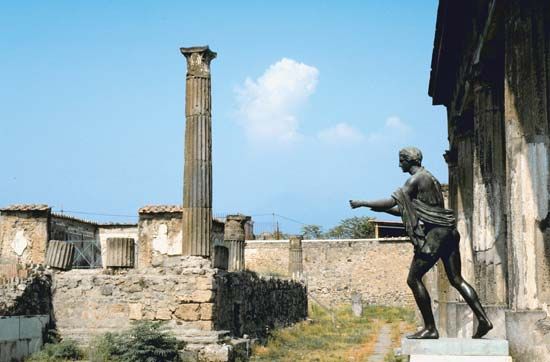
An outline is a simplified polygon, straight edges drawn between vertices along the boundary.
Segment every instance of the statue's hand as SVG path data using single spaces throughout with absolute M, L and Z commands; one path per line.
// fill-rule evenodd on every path
M 353 209 L 357 208 L 361 206 L 359 202 L 354 200 L 349 200 L 350 205 L 352 209 Z

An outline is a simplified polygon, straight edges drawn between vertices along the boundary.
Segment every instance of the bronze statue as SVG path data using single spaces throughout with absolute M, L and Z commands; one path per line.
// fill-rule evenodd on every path
M 391 198 L 373 201 L 360 201 L 350 200 L 351 208 L 368 207 L 377 212 L 384 212 L 401 217 L 406 230 L 414 247 L 414 255 L 410 268 L 407 282 L 413 293 L 415 300 L 424 320 L 424 328 L 416 333 L 406 337 L 413 339 L 438 339 L 439 335 L 434 320 L 429 294 L 421 279 L 441 257 L 447 276 L 452 286 L 457 289 L 477 317 L 479 324 L 473 338 L 480 338 L 489 332 L 493 327 L 484 310 L 475 291 L 461 276 L 461 261 L 459 247 L 460 236 L 457 230 L 453 211 L 444 208 L 444 202 L 440 184 L 436 178 L 421 165 L 422 159 L 422 152 L 413 146 L 399 150 L 399 165 L 403 171 L 411 174 L 405 185 L 392 194 Z

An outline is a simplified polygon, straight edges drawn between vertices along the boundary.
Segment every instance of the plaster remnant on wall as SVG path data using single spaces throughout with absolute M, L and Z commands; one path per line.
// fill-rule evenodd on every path
M 174 241 L 181 240 L 181 232 L 179 233 L 177 238 L 171 240 L 168 236 L 168 224 L 163 223 L 158 226 L 156 234 L 152 242 L 153 250 L 161 254 L 174 255 L 178 255 L 181 251 L 181 247 Z
M 24 232 L 24 230 L 17 230 L 17 231 L 11 245 L 13 250 L 18 256 L 22 256 L 29 243 L 29 240 L 25 237 Z

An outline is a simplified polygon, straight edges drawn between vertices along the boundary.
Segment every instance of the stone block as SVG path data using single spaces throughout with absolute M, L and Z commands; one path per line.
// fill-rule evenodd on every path
M 432 356 L 436 355 L 449 356 L 509 356 L 509 346 L 507 340 L 497 339 L 493 340 L 485 339 L 442 338 L 435 340 L 418 340 L 403 338 L 401 345 L 402 355 L 428 355 Z
M 204 303 L 200 304 L 200 319 L 203 320 L 213 320 L 215 315 L 215 304 L 213 303 Z
M 129 319 L 134 320 L 140 320 L 142 319 L 143 309 L 143 305 L 140 303 L 130 303 L 128 304 L 129 314 Z
M 156 311 L 155 319 L 158 320 L 170 320 L 172 317 L 172 312 L 167 308 L 161 308 Z
M 210 302 L 214 300 L 214 295 L 213 291 L 209 290 L 195 290 L 191 295 L 191 301 L 195 302 L 202 303 Z
M 232 347 L 228 345 L 222 345 L 212 344 L 204 347 L 199 353 L 199 361 L 218 362 L 226 362 L 231 360 L 232 354 Z
M 214 278 L 213 278 L 209 276 L 201 276 L 203 277 L 198 277 L 196 280 L 195 288 L 199 290 L 212 290 L 214 285 Z
M 196 303 L 189 303 L 185 304 L 182 304 L 175 309 L 174 315 L 179 319 L 187 321 L 198 321 L 200 318 L 200 304 Z

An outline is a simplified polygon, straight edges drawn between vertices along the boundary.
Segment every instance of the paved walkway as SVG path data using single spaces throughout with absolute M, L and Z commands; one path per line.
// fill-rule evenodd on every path
M 368 362 L 383 362 L 386 355 L 390 352 L 391 348 L 391 326 L 388 324 L 384 324 L 381 328 L 378 335 L 376 343 L 374 349 L 373 354 L 369 357 Z

